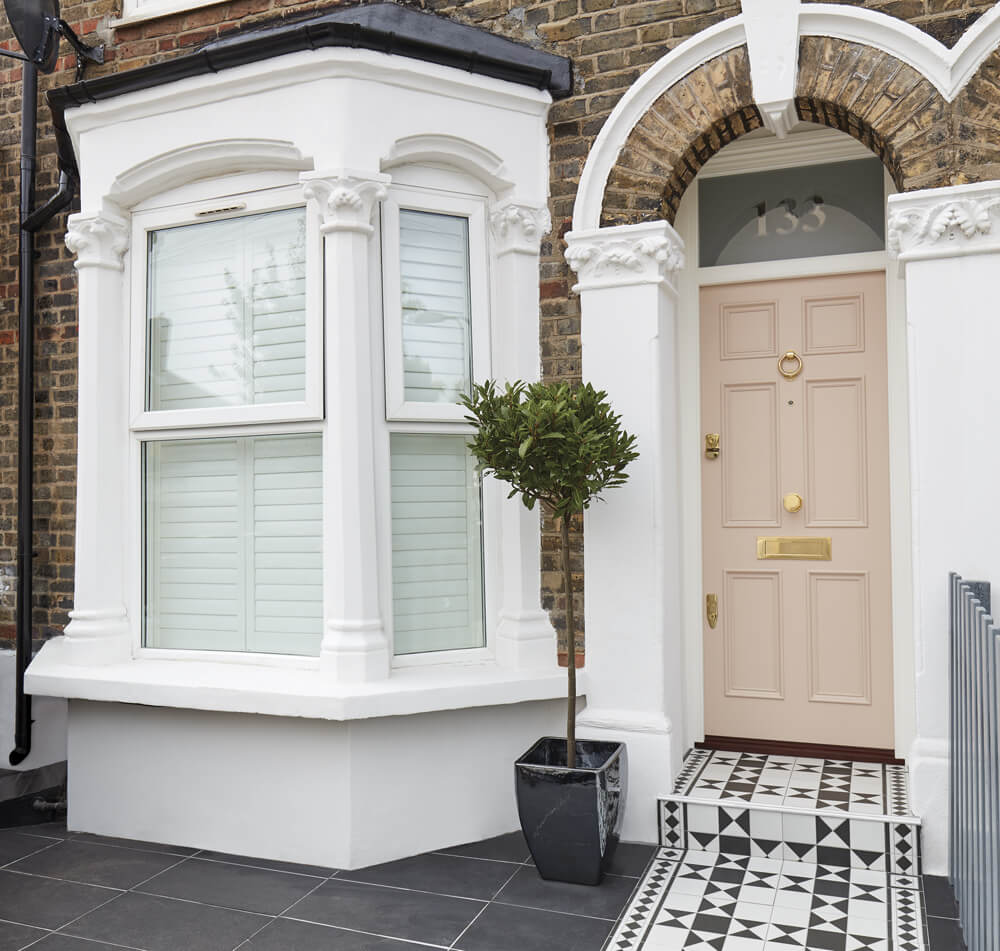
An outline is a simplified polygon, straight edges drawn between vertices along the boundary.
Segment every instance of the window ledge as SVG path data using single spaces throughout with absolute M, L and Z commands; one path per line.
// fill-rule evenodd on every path
M 492 664 L 394 669 L 389 679 L 369 684 L 338 685 L 317 669 L 296 669 L 204 660 L 139 658 L 108 665 L 87 667 L 67 662 L 64 637 L 47 642 L 26 670 L 25 690 L 33 695 L 178 708 L 343 721 L 562 698 L 566 690 L 565 671 L 556 667 L 534 670 L 508 670 Z M 585 694 L 586 673 L 579 671 L 578 694 Z

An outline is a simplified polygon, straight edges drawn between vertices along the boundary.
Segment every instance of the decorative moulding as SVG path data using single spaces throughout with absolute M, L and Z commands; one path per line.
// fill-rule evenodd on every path
M 699 172 L 699 178 L 707 178 L 795 167 L 805 165 L 873 158 L 873 153 L 857 140 L 834 129 L 803 126 L 803 131 L 795 131 L 782 140 L 769 136 L 760 138 L 744 137 L 737 140 L 708 160 Z
M 128 246 L 129 231 L 125 220 L 107 213 L 95 215 L 74 214 L 70 217 L 65 241 L 68 248 L 76 257 L 75 266 L 78 270 L 89 267 L 123 270 L 123 256 Z
M 890 253 L 904 262 L 921 259 L 960 256 L 979 253 L 1000 252 L 1000 183 L 989 182 L 925 190 L 890 196 L 888 206 L 887 247 Z
M 570 266 L 579 275 L 579 281 L 574 288 L 577 292 L 604 287 L 614 287 L 641 284 L 664 283 L 672 288 L 675 284 L 677 272 L 684 264 L 683 241 L 668 223 L 659 221 L 578 232 L 571 232 L 566 235 L 567 247 L 565 257 Z
M 461 137 L 445 134 L 419 134 L 400 138 L 394 143 L 385 159 L 381 163 L 382 171 L 389 171 L 402 165 L 421 163 L 445 164 L 466 172 L 488 185 L 496 194 L 501 194 L 513 188 L 513 182 L 506 178 L 503 160 L 489 149 Z
M 359 232 L 367 235 L 373 233 L 372 215 L 375 204 L 387 196 L 387 188 L 391 181 L 388 175 L 343 169 L 327 172 L 309 173 L 300 177 L 306 199 L 317 203 L 321 217 L 320 231 L 325 234 L 338 231 L 350 231 Z
M 783 138 L 798 121 L 794 99 L 798 68 L 798 0 L 744 0 L 742 5 L 754 98 L 760 110 L 765 126 L 779 138 Z
M 520 204 L 512 201 L 507 201 L 493 207 L 490 212 L 490 226 L 497 254 L 505 254 L 511 252 L 518 252 L 535 255 L 539 252 L 541 239 L 551 229 L 551 220 L 547 207 L 542 207 Z
M 312 160 L 304 156 L 291 141 L 257 138 L 234 138 L 215 140 L 177 148 L 137 164 L 118 175 L 108 196 L 121 208 L 130 208 L 147 198 L 200 179 L 243 172 L 266 171 L 303 171 L 313 168 Z

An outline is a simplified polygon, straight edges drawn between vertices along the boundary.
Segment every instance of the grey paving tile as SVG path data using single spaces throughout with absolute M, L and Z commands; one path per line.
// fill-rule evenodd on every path
M 10 922 L 0 921 L 0 951 L 19 951 L 31 942 L 45 935 L 45 931 Z
M 382 864 L 360 870 L 340 872 L 338 879 L 427 891 L 438 894 L 489 900 L 495 895 L 517 870 L 518 866 L 505 862 L 431 853 Z
M 958 918 L 959 913 L 952 886 L 945 876 L 921 876 L 924 891 L 926 912 L 929 916 L 951 918 Z
M 70 881 L 128 889 L 148 879 L 182 859 L 176 855 L 133 850 L 70 840 L 65 840 L 9 866 L 12 870 L 32 873 Z
M 310 865 L 251 857 L 211 851 L 199 851 L 197 857 L 201 859 L 251 866 L 261 868 L 322 877 L 328 877 L 337 870 L 331 867 Z
M 10 830 L 0 830 L 0 865 L 5 865 L 30 854 L 56 845 L 62 840 L 43 838 L 26 835 Z
M 334 878 L 326 882 L 287 912 L 285 917 L 338 926 L 354 930 L 448 946 L 483 908 L 484 902 L 469 899 L 449 897 L 408 890 L 344 881 Z
M 17 831 L 27 834 L 31 834 L 52 837 L 59 837 L 64 838 L 73 834 L 67 831 L 65 819 L 17 827 Z
M 238 951 L 407 951 L 431 946 L 359 933 L 321 925 L 284 919 L 278 919 L 239 947 Z
M 966 945 L 959 921 L 955 919 L 928 917 L 928 926 L 929 951 L 966 951 Z
M 203 861 L 196 858 L 186 860 L 151 879 L 138 888 L 138 892 L 199 902 L 268 915 L 277 915 L 296 902 L 321 882 L 321 878 L 238 865 Z
M 0 870 L 0 918 L 28 925 L 52 929 L 58 928 L 80 915 L 90 911 L 118 894 L 112 890 L 90 885 L 71 883 Z
M 41 941 L 31 945 L 29 951 L 136 951 L 125 946 L 72 937 L 61 933 L 52 933 Z
M 496 897 L 496 902 L 613 920 L 619 916 L 636 886 L 635 878 L 606 875 L 600 886 L 590 886 L 544 881 L 533 866 L 525 866 L 518 870 L 515 876 Z
M 645 871 L 657 847 L 652 844 L 631 843 L 619 842 L 608 868 L 608 873 L 613 874 L 636 877 L 641 876 Z
M 553 951 L 600 951 L 613 926 L 613 922 L 558 913 L 491 903 L 456 944 L 456 948 L 465 951 Z
M 193 855 L 199 851 L 197 848 L 173 845 L 87 833 L 78 833 L 72 836 L 75 841 L 82 842 L 87 842 L 144 851 L 160 852 L 182 856 L 188 856 Z
M 126 893 L 107 905 L 81 918 L 65 929 L 68 934 L 150 951 L 230 951 L 261 927 L 267 919 L 250 913 L 141 894 Z
M 439 853 L 458 855 L 520 863 L 530 860 L 530 852 L 521 830 L 510 833 L 494 837 L 481 841 L 435 850 Z

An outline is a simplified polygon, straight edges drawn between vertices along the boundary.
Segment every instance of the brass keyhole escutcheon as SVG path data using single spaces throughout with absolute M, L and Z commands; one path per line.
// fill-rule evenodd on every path
M 803 362 L 800 356 L 794 350 L 789 350 L 782 355 L 778 361 L 778 368 L 780 373 L 787 379 L 793 379 L 799 375 L 803 368 Z
M 710 629 L 715 629 L 718 619 L 718 594 L 710 593 L 706 595 L 706 616 Z
M 792 513 L 797 513 L 802 509 L 803 501 L 801 495 L 794 493 L 789 493 L 783 496 L 783 505 L 787 512 Z

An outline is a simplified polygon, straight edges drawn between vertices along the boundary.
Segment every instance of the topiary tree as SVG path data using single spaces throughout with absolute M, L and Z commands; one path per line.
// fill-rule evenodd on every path
M 568 651 L 567 767 L 575 767 L 576 668 L 575 625 L 571 584 L 569 530 L 571 516 L 584 511 L 604 490 L 627 482 L 626 466 L 638 456 L 635 437 L 624 431 L 606 399 L 607 394 L 586 383 L 574 387 L 566 383 L 508 383 L 502 392 L 489 380 L 461 400 L 478 432 L 468 446 L 478 461 L 480 471 L 497 477 L 511 486 L 508 498 L 518 495 L 530 511 L 540 502 L 559 521 L 566 606 L 566 629 Z

